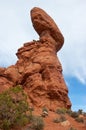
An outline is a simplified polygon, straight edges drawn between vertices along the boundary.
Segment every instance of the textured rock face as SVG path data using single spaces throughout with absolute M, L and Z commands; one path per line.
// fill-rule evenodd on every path
M 37 41 L 33 42 L 24 44 L 24 47 L 23 47 L 18 50 L 17 55 L 19 59 L 16 65 L 18 68 L 22 76 L 20 83 L 21 84 L 22 84 L 28 93 L 29 97 L 31 103 L 39 107 L 41 107 L 45 106 L 51 109 L 55 109 L 58 107 L 63 107 L 70 108 L 71 105 L 69 100 L 68 97 L 68 90 L 65 83 L 62 73 L 62 68 L 57 56 L 56 52 L 52 46 L 51 42 L 50 44 L 47 40 L 43 42 Z
M 49 41 L 50 39 L 50 43 L 52 41 L 58 51 L 62 46 L 64 41 L 64 40 L 63 36 L 60 31 L 59 29 L 51 17 L 43 10 L 39 8 L 36 7 L 32 9 L 31 12 L 31 17 L 33 25 L 33 26 L 39 35 L 41 40 L 42 39 L 47 38 Z
M 42 9 L 36 7 L 31 10 L 31 17 L 33 25 L 40 37 L 38 41 L 34 41 L 26 43 L 24 45 L 22 48 L 18 49 L 17 55 L 18 59 L 17 63 L 13 66 L 8 67 L 7 69 L 3 68 L 0 68 L 0 90 L 1 92 L 6 89 L 7 89 L 12 86 L 14 86 L 20 83 L 28 94 L 30 104 L 37 107 L 43 107 L 45 106 L 52 110 L 56 110 L 58 107 L 62 107 L 71 108 L 71 104 L 69 99 L 68 96 L 68 90 L 63 77 L 62 73 L 62 69 L 61 65 L 57 56 L 57 51 L 59 51 L 63 44 L 64 40 L 64 39 L 60 31 L 57 26 L 51 18 L 50 16 L 45 13 Z

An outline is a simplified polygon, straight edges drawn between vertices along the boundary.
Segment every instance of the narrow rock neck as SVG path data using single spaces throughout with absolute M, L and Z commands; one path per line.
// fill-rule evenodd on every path
M 59 51 L 61 47 L 59 46 L 61 46 L 60 43 L 61 45 L 60 41 L 56 41 L 52 36 L 53 35 L 51 35 L 49 30 L 45 30 L 41 33 L 40 38 L 40 42 L 46 42 L 46 41 L 51 44 L 51 45 L 55 52 L 58 52 Z

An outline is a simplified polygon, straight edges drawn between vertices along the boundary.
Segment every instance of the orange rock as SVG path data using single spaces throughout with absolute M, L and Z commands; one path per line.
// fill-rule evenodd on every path
M 37 7 L 34 7 L 31 11 L 31 17 L 33 25 L 33 26 L 39 35 L 41 39 L 47 37 L 48 38 L 49 36 L 50 43 L 52 41 L 51 38 L 52 36 L 54 42 L 55 39 L 56 42 L 55 43 L 57 47 L 57 51 L 61 48 L 64 42 L 64 40 L 63 36 L 60 31 L 59 29 L 52 18 L 43 10 Z M 54 44 L 54 43 L 55 42 L 51 43 Z
M 1 75 L 0 76 L 0 89 L 1 87 L 4 91 L 4 88 L 8 88 L 12 86 L 14 86 L 18 84 L 22 85 L 26 92 L 28 93 L 29 101 L 32 106 L 41 107 L 46 107 L 53 111 L 57 109 L 59 107 L 71 108 L 71 103 L 68 97 L 68 89 L 65 83 L 64 78 L 62 74 L 62 67 L 57 56 L 57 51 L 62 47 L 64 39 L 60 31 L 55 23 L 50 16 L 46 14 L 43 10 L 36 7 L 31 10 L 31 16 L 34 28 L 36 30 L 40 37 L 38 41 L 34 41 L 23 44 L 25 45 L 19 49 L 18 50 L 17 54 L 18 60 L 16 64 L 7 68 L 7 69 L 0 68 Z

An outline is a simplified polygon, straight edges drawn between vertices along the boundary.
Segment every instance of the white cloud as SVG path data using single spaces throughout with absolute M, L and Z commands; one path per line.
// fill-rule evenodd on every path
M 64 27 L 65 26 L 63 29 L 63 33 L 65 38 L 65 42 L 63 47 L 61 51 L 59 53 L 60 60 L 62 63 L 63 67 L 64 75 L 68 76 L 72 76 L 77 78 L 78 79 L 83 83 L 86 84 L 86 60 L 85 56 L 86 48 L 86 35 L 85 37 L 86 31 L 86 16 L 85 12 L 86 10 L 85 6 L 86 4 L 85 0 L 84 2 L 79 1 L 76 6 L 76 3 L 75 5 L 71 5 L 71 8 L 67 10 L 70 11 L 66 15 L 67 19 L 66 17 L 63 21 L 65 21 Z M 73 10 L 70 9 L 73 7 Z

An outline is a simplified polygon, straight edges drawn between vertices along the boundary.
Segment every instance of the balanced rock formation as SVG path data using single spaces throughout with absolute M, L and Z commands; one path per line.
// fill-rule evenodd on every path
M 28 96 L 29 102 L 32 106 L 41 107 L 47 107 L 52 110 L 56 110 L 59 107 L 71 108 L 71 103 L 68 97 L 68 89 L 65 83 L 64 78 L 62 74 L 62 67 L 57 56 L 57 53 L 61 48 L 64 42 L 64 38 L 59 29 L 51 17 L 45 12 L 41 9 L 36 7 L 31 10 L 31 17 L 33 26 L 36 31 L 39 35 L 39 40 L 37 41 L 33 40 L 32 42 L 25 43 L 24 46 L 19 49 L 18 50 L 17 54 L 18 60 L 16 64 L 11 66 L 7 68 L 0 68 L 0 90 L 1 92 L 6 89 L 8 89 L 8 88 L 19 84 L 23 86 L 24 90 L 27 92 Z

